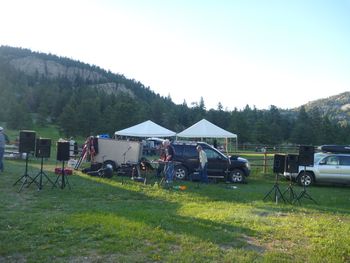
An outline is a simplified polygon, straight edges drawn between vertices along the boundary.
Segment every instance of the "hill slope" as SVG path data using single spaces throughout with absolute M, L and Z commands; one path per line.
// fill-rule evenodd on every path
M 5 112 L 0 112 L 0 121 L 7 120 L 8 116 L 16 116 L 16 119 L 10 117 L 10 124 L 16 128 L 30 127 L 29 123 L 19 124 L 26 119 L 30 119 L 27 113 L 34 113 L 39 115 L 39 121 L 64 124 L 68 120 L 63 120 L 62 113 L 74 114 L 76 118 L 75 122 L 79 125 L 79 119 L 91 115 L 96 121 L 91 120 L 89 126 L 102 127 L 96 122 L 101 121 L 108 122 L 103 130 L 111 132 L 116 129 L 126 127 L 148 118 L 172 129 L 170 116 L 164 116 L 163 111 L 176 112 L 179 106 L 175 105 L 170 98 L 161 97 L 139 82 L 131 79 L 127 79 L 122 75 L 113 73 L 92 65 L 53 55 L 35 52 L 25 49 L 1 46 L 0 51 L 0 103 L 5 107 Z M 89 128 L 85 133 L 97 132 L 96 129 Z M 95 107 L 100 109 L 96 116 L 92 112 Z M 112 127 L 110 120 L 114 121 Z M 185 110 L 189 110 L 186 105 Z M 81 109 L 85 107 L 90 109 Z
M 25 49 L 0 46 L 0 104 L 2 108 L 0 112 L 0 124 L 13 129 L 31 129 L 34 122 L 37 126 L 44 127 L 48 124 L 58 125 L 62 134 L 68 137 L 79 135 L 84 136 L 106 133 L 112 135 L 117 130 L 122 129 L 146 120 L 151 120 L 171 130 L 179 132 L 200 120 L 204 118 L 225 129 L 238 135 L 240 143 L 279 144 L 283 143 L 310 144 L 338 143 L 345 144 L 348 140 L 349 128 L 345 125 L 339 127 L 338 122 L 349 122 L 350 97 L 348 92 L 325 99 L 318 100 L 304 105 L 307 111 L 313 112 L 316 108 L 321 114 L 308 114 L 299 109 L 289 110 L 282 110 L 272 106 L 266 110 L 253 109 L 248 106 L 242 110 L 225 111 L 221 108 L 206 110 L 203 98 L 189 108 L 185 102 L 180 105 L 174 104 L 170 97 L 162 97 L 139 82 L 97 67 L 63 57 L 35 52 Z M 323 115 L 327 115 L 327 119 L 322 119 Z M 305 127 L 309 127 L 307 133 Z
M 312 111 L 316 109 L 321 113 L 321 116 L 328 116 L 329 118 L 342 123 L 350 123 L 350 92 L 345 92 L 343 93 L 326 98 L 312 101 L 304 105 L 306 111 L 308 112 Z

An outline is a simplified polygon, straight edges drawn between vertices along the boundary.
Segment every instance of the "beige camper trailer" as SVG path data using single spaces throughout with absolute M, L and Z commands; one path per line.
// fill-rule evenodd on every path
M 115 170 L 123 164 L 128 163 L 134 164 L 139 163 L 142 156 L 142 143 L 137 141 L 133 141 L 121 140 L 102 138 L 98 138 L 98 152 L 94 158 L 94 162 L 98 163 L 111 164 Z

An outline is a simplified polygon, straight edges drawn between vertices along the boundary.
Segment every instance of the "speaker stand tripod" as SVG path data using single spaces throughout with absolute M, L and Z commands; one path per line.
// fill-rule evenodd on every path
M 65 161 L 62 161 L 62 164 L 61 173 L 57 175 L 56 181 L 54 182 L 53 187 L 60 186 L 61 189 L 64 189 L 68 184 L 70 190 L 71 188 L 68 179 L 68 178 L 65 171 Z
M 33 180 L 33 178 L 28 175 L 28 165 L 29 157 L 29 153 L 26 153 L 25 170 L 24 174 L 19 178 L 18 179 L 13 185 L 14 187 L 18 182 L 22 181 L 22 184 L 18 192 L 20 192 L 23 188 L 25 185 L 29 186 Z M 36 183 L 38 186 L 37 182 Z M 32 181 L 29 181 L 30 180 Z
M 303 182 L 303 189 L 295 200 L 294 203 L 298 202 L 300 206 L 301 202 L 301 201 L 304 197 L 304 199 L 308 199 L 312 201 L 316 204 L 318 203 L 307 193 L 306 188 L 305 182 Z M 306 166 L 304 166 L 304 170 L 303 173 L 305 176 L 306 172 Z
M 278 200 L 279 198 L 283 200 L 285 204 L 286 201 L 279 187 L 278 180 L 278 173 L 275 173 L 275 181 L 274 185 L 271 190 L 267 193 L 263 199 L 264 201 L 269 197 L 271 197 L 278 205 Z M 272 194 L 274 195 L 271 195 Z
M 43 186 L 43 175 L 53 186 L 54 184 L 54 183 L 43 170 L 43 159 L 44 159 L 42 156 L 41 160 L 41 164 L 40 171 L 38 173 L 29 184 L 30 185 L 34 182 L 38 183 L 37 184 L 38 186 L 38 190 L 41 190 Z M 39 183 L 36 182 L 37 179 L 38 177 L 39 179 Z
M 290 172 L 290 176 L 289 181 L 290 179 L 289 185 L 285 191 L 284 190 L 283 195 L 289 197 L 289 198 L 288 202 L 292 204 L 294 200 L 295 200 L 297 196 L 293 188 L 292 176 Z

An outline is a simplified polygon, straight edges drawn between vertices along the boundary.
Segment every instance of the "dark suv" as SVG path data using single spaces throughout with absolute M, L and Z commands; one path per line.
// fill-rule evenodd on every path
M 176 141 L 172 143 L 175 151 L 174 161 L 181 163 L 175 165 L 175 174 L 176 178 L 181 180 L 185 179 L 189 179 L 192 174 L 199 168 L 199 157 L 196 148 L 199 144 L 201 146 L 207 155 L 208 163 L 207 169 L 209 178 L 218 179 L 224 179 L 231 182 L 245 182 L 246 178 L 250 173 L 250 167 L 249 163 L 246 159 L 236 156 L 228 157 L 216 149 L 205 143 L 201 142 L 182 142 Z

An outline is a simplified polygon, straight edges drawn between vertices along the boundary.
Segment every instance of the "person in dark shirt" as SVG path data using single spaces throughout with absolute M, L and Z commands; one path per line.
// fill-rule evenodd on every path
M 165 150 L 162 144 L 160 149 L 160 151 L 159 164 L 157 170 L 156 176 L 159 177 L 160 177 L 165 168 L 164 163 L 166 159 Z

